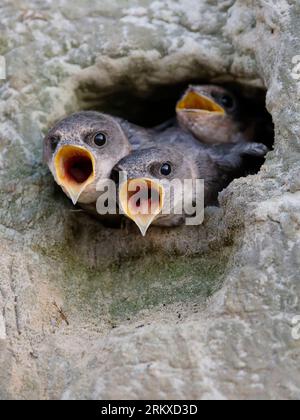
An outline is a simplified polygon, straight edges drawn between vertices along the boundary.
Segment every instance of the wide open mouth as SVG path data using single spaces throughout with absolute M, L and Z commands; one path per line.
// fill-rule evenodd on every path
M 212 113 L 219 113 L 224 114 L 225 112 L 223 108 L 214 101 L 205 96 L 202 95 L 193 91 L 189 91 L 178 103 L 176 109 L 178 111 L 192 111 L 196 112 L 198 111 Z
M 143 235 L 145 235 L 149 227 L 157 216 L 161 213 L 164 203 L 164 187 L 159 183 L 150 179 L 141 178 L 139 179 L 132 179 L 124 183 L 120 186 L 119 199 L 120 205 L 124 213 L 138 225 Z
M 60 148 L 55 158 L 55 166 L 57 181 L 69 194 L 71 197 L 73 202 L 77 202 L 79 197 L 85 188 L 95 180 L 95 160 L 92 154 L 86 149 L 82 147 L 68 145 Z

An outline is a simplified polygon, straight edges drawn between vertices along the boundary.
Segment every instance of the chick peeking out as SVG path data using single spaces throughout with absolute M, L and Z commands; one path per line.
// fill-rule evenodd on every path
M 224 87 L 213 85 L 191 85 L 185 92 L 183 96 L 176 105 L 177 121 L 181 127 L 191 133 L 201 142 L 208 144 L 220 144 L 250 142 L 260 140 L 270 147 L 269 140 L 264 139 L 268 127 L 272 132 L 272 123 L 265 113 L 261 112 L 252 101 L 241 96 L 232 90 Z M 263 130 L 261 125 L 265 125 Z
M 184 144 L 180 135 L 178 139 L 167 135 L 166 140 L 160 139 L 157 146 L 136 151 L 122 159 L 114 168 L 112 174 L 113 179 L 118 179 L 119 192 L 118 197 L 119 206 L 126 216 L 137 224 L 144 236 L 151 225 L 172 227 L 185 223 L 193 225 L 203 222 L 203 212 L 204 206 L 216 205 L 218 198 L 218 193 L 224 189 L 238 174 L 242 174 L 244 157 L 251 156 L 263 157 L 268 150 L 264 145 L 255 143 L 209 147 L 199 145 L 191 136 L 185 136 Z M 194 224 L 191 220 L 191 216 L 195 216 Z M 172 137 L 171 145 L 167 140 Z M 187 205 L 183 204 L 188 201 Z
M 109 116 L 95 112 L 83 112 L 74 114 L 59 122 L 49 133 L 46 137 L 44 143 L 44 159 L 48 165 L 57 183 L 74 204 L 78 203 L 83 204 L 95 203 L 98 197 L 97 185 L 101 180 L 109 178 L 111 170 L 116 163 L 131 151 L 131 146 L 127 138 L 118 121 Z

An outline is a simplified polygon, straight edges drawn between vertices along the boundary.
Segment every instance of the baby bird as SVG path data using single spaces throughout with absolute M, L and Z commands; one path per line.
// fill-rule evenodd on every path
M 101 113 L 88 111 L 74 114 L 62 120 L 51 129 L 44 141 L 44 159 L 58 184 L 72 201 L 74 205 L 78 203 L 82 205 L 93 204 L 97 201 L 99 182 L 110 177 L 111 171 L 115 164 L 132 151 L 148 141 L 149 135 L 146 130 L 119 118 L 115 118 Z
M 194 135 L 200 141 L 207 144 L 215 144 L 236 143 L 248 141 L 252 141 L 254 137 L 254 119 L 248 114 L 244 108 L 244 103 L 233 93 L 223 87 L 211 85 L 191 85 L 176 106 L 177 120 L 180 126 Z
M 261 158 L 265 156 L 268 150 L 263 144 L 255 143 L 244 143 L 233 145 L 226 145 L 210 147 L 202 145 L 190 135 L 175 128 L 172 128 L 161 134 L 151 146 L 135 151 L 121 160 L 113 169 L 112 176 L 119 184 L 119 206 L 128 218 L 133 220 L 139 227 L 144 236 L 151 224 L 159 226 L 176 226 L 185 222 L 187 217 L 185 213 L 179 214 L 175 211 L 182 200 L 185 192 L 194 205 L 202 197 L 196 195 L 203 193 L 205 206 L 216 205 L 218 200 L 218 194 L 235 178 L 243 175 L 243 160 L 248 156 Z M 181 190 L 178 195 L 174 190 L 175 180 L 184 186 L 184 180 L 192 180 L 194 183 L 197 179 L 204 180 L 204 191 L 200 192 L 190 186 Z M 128 177 L 123 181 L 123 173 Z

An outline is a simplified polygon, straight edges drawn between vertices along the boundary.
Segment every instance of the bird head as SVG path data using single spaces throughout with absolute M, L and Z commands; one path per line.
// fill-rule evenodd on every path
M 183 197 L 183 191 L 179 192 L 174 182 L 178 182 L 181 184 L 184 179 L 192 179 L 194 175 L 191 165 L 187 162 L 182 153 L 170 148 L 165 148 L 153 147 L 151 148 L 137 151 L 127 156 L 116 165 L 112 172 L 112 177 L 118 185 L 118 203 L 120 208 L 126 216 L 135 222 L 144 236 L 145 236 L 150 226 L 155 223 L 159 218 L 171 218 L 178 203 Z
M 211 85 L 190 86 L 177 104 L 176 108 L 177 116 L 180 125 L 185 129 L 189 131 L 204 143 L 214 144 L 229 143 L 238 130 L 237 118 L 238 106 L 238 101 L 235 95 L 223 87 Z
M 98 183 L 105 179 L 109 178 L 112 169 L 116 163 L 130 152 L 131 148 L 128 140 L 117 121 L 106 115 L 95 112 L 81 112 L 72 115 L 59 122 L 48 134 L 44 141 L 44 160 L 48 165 L 57 183 L 72 201 L 74 205 L 78 203 L 88 204 L 96 202 L 98 197 L 97 188 Z

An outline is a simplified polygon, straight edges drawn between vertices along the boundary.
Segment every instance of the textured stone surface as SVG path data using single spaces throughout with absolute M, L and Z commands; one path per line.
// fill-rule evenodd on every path
M 127 0 L 77 1 L 1 0 L 0 53 L 6 56 L 8 77 L 0 87 L 0 397 L 5 398 L 273 398 L 299 398 L 300 380 L 299 364 L 300 342 L 292 339 L 292 320 L 300 311 L 299 295 L 300 235 L 299 131 L 300 127 L 299 83 L 293 76 L 293 57 L 300 54 L 300 6 L 297 0 L 260 1 L 244 0 Z M 234 81 L 246 86 L 268 88 L 267 105 L 276 125 L 275 149 L 258 175 L 235 181 L 221 196 L 221 209 L 208 209 L 205 224 L 198 228 L 152 229 L 146 239 L 141 238 L 134 227 L 124 230 L 108 229 L 82 213 L 76 212 L 54 186 L 51 177 L 41 163 L 42 136 L 54 120 L 78 109 L 103 109 L 139 120 L 156 107 L 148 104 L 156 97 L 160 104 L 174 91 L 171 85 L 189 82 L 194 79 Z

